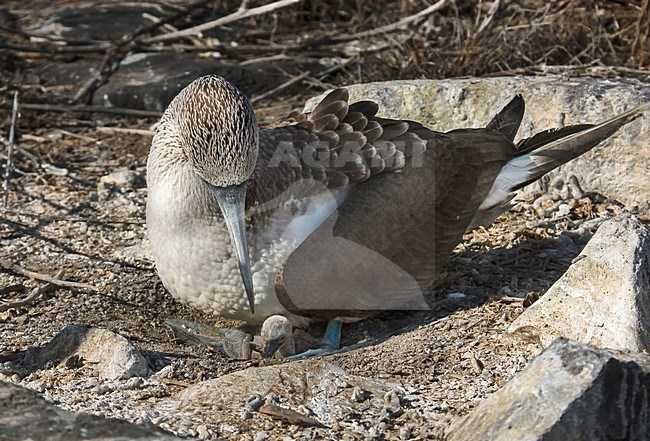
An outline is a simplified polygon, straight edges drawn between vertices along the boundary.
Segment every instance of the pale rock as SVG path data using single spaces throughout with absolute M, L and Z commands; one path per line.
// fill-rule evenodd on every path
M 31 370 L 40 369 L 51 363 L 55 365 L 61 364 L 76 367 L 87 365 L 101 378 L 110 380 L 123 379 L 134 377 L 147 377 L 150 373 L 147 359 L 125 338 L 109 330 L 78 324 L 70 324 L 55 336 L 50 342 L 43 346 L 29 349 L 26 353 L 23 362 L 24 367 Z
M 573 341 L 560 338 L 531 362 L 529 366 L 501 389 L 485 400 L 452 430 L 449 441 L 517 441 L 620 440 L 650 440 L 650 404 L 647 391 L 650 387 L 650 357 L 639 354 L 633 355 L 611 350 L 598 349 Z
M 524 333 L 538 337 L 545 347 L 558 336 L 562 336 L 599 347 L 638 351 L 650 349 L 650 229 L 632 216 L 625 215 L 603 223 L 596 233 L 566 272 L 541 298 L 521 314 L 509 327 L 509 333 Z
M 120 187 L 132 188 L 136 183 L 138 179 L 138 175 L 135 171 L 127 169 L 120 169 L 114 171 L 111 173 L 100 178 L 100 184 L 105 185 L 103 186 L 112 185 Z
M 202 419 L 204 423 L 218 425 L 228 422 L 238 421 L 247 426 L 246 420 L 241 418 L 242 412 L 251 412 L 263 402 L 278 405 L 296 411 L 303 406 L 313 412 L 313 417 L 326 426 L 330 426 L 363 408 L 378 415 L 386 405 L 379 400 L 375 403 L 371 400 L 357 401 L 350 392 L 355 388 L 363 390 L 370 396 L 383 396 L 398 389 L 397 385 L 381 380 L 361 377 L 350 374 L 335 364 L 320 360 L 313 360 L 260 367 L 253 367 L 232 373 L 191 386 L 179 393 L 155 405 L 155 409 L 163 414 L 174 415 L 195 414 L 198 409 L 202 409 Z M 374 408 L 367 409 L 369 401 L 373 403 Z
M 180 441 L 181 439 L 152 426 L 145 426 L 132 424 L 123 420 L 109 419 L 89 414 L 67 411 L 48 403 L 35 392 L 22 387 L 0 381 L 0 440 L 78 441 L 125 441 L 129 440 L 150 441 Z

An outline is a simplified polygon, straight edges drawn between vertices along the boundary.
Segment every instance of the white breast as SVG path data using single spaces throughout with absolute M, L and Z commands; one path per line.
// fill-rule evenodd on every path
M 159 275 L 164 285 L 175 298 L 207 312 L 230 318 L 252 322 L 260 322 L 270 315 L 279 314 L 287 315 L 296 325 L 305 324 L 306 320 L 288 314 L 276 298 L 274 284 L 277 271 L 294 249 L 325 219 L 336 209 L 347 193 L 343 191 L 333 193 L 325 192 L 310 198 L 283 197 L 277 200 L 287 201 L 281 204 L 274 201 L 255 207 L 254 215 L 270 215 L 270 222 L 265 222 L 262 230 L 248 231 L 255 296 L 256 315 L 250 313 L 236 259 L 233 255 L 229 234 L 213 195 L 207 184 L 192 173 L 175 173 L 158 180 L 149 189 L 147 208 L 147 223 L 152 252 Z M 305 208 L 302 212 L 296 215 L 295 210 L 296 202 Z

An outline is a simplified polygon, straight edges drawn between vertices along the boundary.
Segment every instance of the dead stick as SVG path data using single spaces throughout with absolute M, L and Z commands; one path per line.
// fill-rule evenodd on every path
M 500 4 L 500 0 L 495 0 L 489 10 L 486 16 L 481 23 L 477 31 L 475 36 L 477 37 L 481 35 L 493 20 L 499 8 Z
M 384 26 L 378 28 L 349 35 L 343 35 L 332 38 L 332 41 L 339 42 L 349 41 L 394 31 L 400 29 L 425 17 L 428 15 L 441 9 L 448 4 L 448 0 L 439 0 L 437 3 L 417 13 L 402 19 L 397 22 Z
M 6 42 L 0 42 L 0 48 L 8 49 L 21 52 L 34 53 L 46 53 L 50 54 L 71 53 L 75 54 L 82 53 L 100 53 L 104 52 L 112 47 L 110 43 L 105 43 L 90 45 L 81 45 L 59 46 L 49 45 L 33 46 L 23 45 Z
M 114 54 L 109 50 L 102 60 L 95 72 L 79 89 L 72 99 L 72 102 L 76 103 L 80 101 L 90 90 L 102 77 L 110 60 Z
M 7 302 L 0 305 L 0 312 L 32 304 L 39 298 L 53 288 L 55 284 L 48 282 L 36 288 L 26 297 L 23 299 L 12 302 Z M 63 277 L 64 271 L 60 270 L 55 276 L 56 279 Z
M 241 8 L 229 15 L 200 25 L 167 34 L 141 39 L 140 42 L 147 44 L 165 41 L 182 37 L 195 36 L 204 31 L 242 19 L 267 13 L 274 10 L 295 4 L 303 0 L 280 0 L 269 4 L 255 8 L 249 9 Z
M 16 90 L 14 94 L 11 122 L 7 150 L 7 159 L 3 184 L 3 208 L 8 206 L 9 186 L 12 172 L 12 161 L 14 148 L 15 132 L 15 128 L 19 110 L 18 91 Z
M 141 110 L 116 107 L 108 107 L 89 105 L 69 105 L 47 104 L 24 103 L 20 105 L 22 110 L 30 110 L 52 112 L 78 112 L 101 113 L 114 114 L 130 116 L 151 117 L 160 118 L 163 112 Z
M 83 289 L 94 292 L 101 292 L 98 288 L 90 284 L 79 282 L 75 282 L 63 280 L 40 273 L 28 270 L 27 270 L 4 259 L 0 259 L 0 265 L 9 270 L 30 278 L 32 279 L 44 281 L 62 287 Z
M 121 134 L 132 134 L 144 136 L 153 136 L 155 133 L 155 131 L 143 129 L 122 128 L 116 127 L 97 127 L 96 131 L 101 133 L 114 134 L 116 133 Z
M 252 98 L 251 99 L 251 104 L 274 95 L 284 89 L 300 81 L 310 75 L 310 71 L 306 71 L 300 75 L 295 77 L 280 85 L 266 92 Z
M 139 225 L 144 225 L 145 221 L 137 218 L 126 219 L 90 217 L 69 215 L 70 216 L 51 216 L 19 210 L 11 209 L 0 209 L 0 213 L 5 213 L 17 216 L 23 216 L 37 219 L 44 222 L 81 222 L 86 223 L 107 225 L 116 224 Z M 0 216 L 0 220 L 4 219 Z

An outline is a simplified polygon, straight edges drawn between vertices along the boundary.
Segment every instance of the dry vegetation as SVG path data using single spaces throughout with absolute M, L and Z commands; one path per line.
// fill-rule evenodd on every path
M 523 73 L 532 74 L 559 71 L 575 74 L 609 74 L 623 71 L 629 74 L 647 74 L 650 58 L 650 4 L 648 0 L 616 1 L 594 0 L 568 0 L 547 2 L 538 0 L 486 2 L 482 1 L 448 0 L 435 12 L 418 17 L 404 25 L 387 31 L 386 27 L 426 9 L 430 4 L 423 0 L 376 1 L 368 0 L 323 2 L 307 0 L 204 32 L 204 38 L 188 37 L 152 42 L 147 38 L 169 31 L 168 25 L 182 29 L 231 14 L 241 6 L 240 1 L 167 2 L 158 7 L 169 17 L 165 25 L 154 23 L 132 31 L 116 41 L 68 41 L 40 36 L 38 40 L 26 32 L 16 30 L 19 24 L 23 28 L 40 18 L 27 12 L 36 9 L 51 15 L 77 2 L 10 1 L 0 15 L 0 88 L 3 109 L 8 107 L 12 90 L 30 82 L 25 73 L 44 64 L 76 60 L 94 60 L 103 74 L 84 91 L 35 91 L 34 102 L 86 102 L 93 90 L 110 76 L 126 53 L 160 51 L 218 52 L 227 60 L 250 63 L 278 61 L 289 57 L 302 62 L 325 62 L 327 68 L 302 78 L 300 83 L 310 88 L 322 89 L 327 86 L 386 79 L 437 78 Z M 304 94 L 304 87 L 283 90 L 284 95 Z M 269 2 L 253 1 L 245 4 L 251 9 Z M 5 112 L 1 127 L 7 129 L 8 118 Z M 115 0 L 104 3 L 116 5 L 125 3 Z M 24 13 L 12 15 L 7 12 L 12 10 Z

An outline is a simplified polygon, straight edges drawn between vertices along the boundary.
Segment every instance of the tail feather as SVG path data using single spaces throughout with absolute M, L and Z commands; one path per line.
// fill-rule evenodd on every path
M 542 147 L 550 143 L 566 137 L 575 133 L 578 133 L 593 127 L 593 124 L 577 124 L 561 128 L 554 128 L 537 133 L 529 138 L 520 140 L 516 145 L 519 154 L 529 153 Z
M 504 167 L 502 174 L 510 168 L 520 168 L 526 172 L 521 174 L 520 179 L 512 183 L 511 191 L 515 191 L 537 180 L 545 174 L 565 163 L 585 153 L 612 135 L 620 128 L 638 117 L 650 108 L 650 104 L 646 104 L 623 113 L 597 125 L 586 125 L 572 126 L 554 131 L 541 133 L 521 142 L 518 146 L 522 151 Z
M 547 173 L 567 162 L 585 153 L 612 135 L 620 128 L 650 110 L 650 102 L 625 112 L 597 125 L 583 124 L 542 132 L 522 141 L 517 144 L 517 153 L 501 170 L 494 182 L 486 198 L 484 199 L 469 225 L 468 230 L 475 228 L 480 225 L 488 225 L 497 217 L 508 209 L 516 191 L 529 184 L 533 183 Z M 493 127 L 505 135 L 504 131 L 499 130 L 500 125 L 496 123 Z

